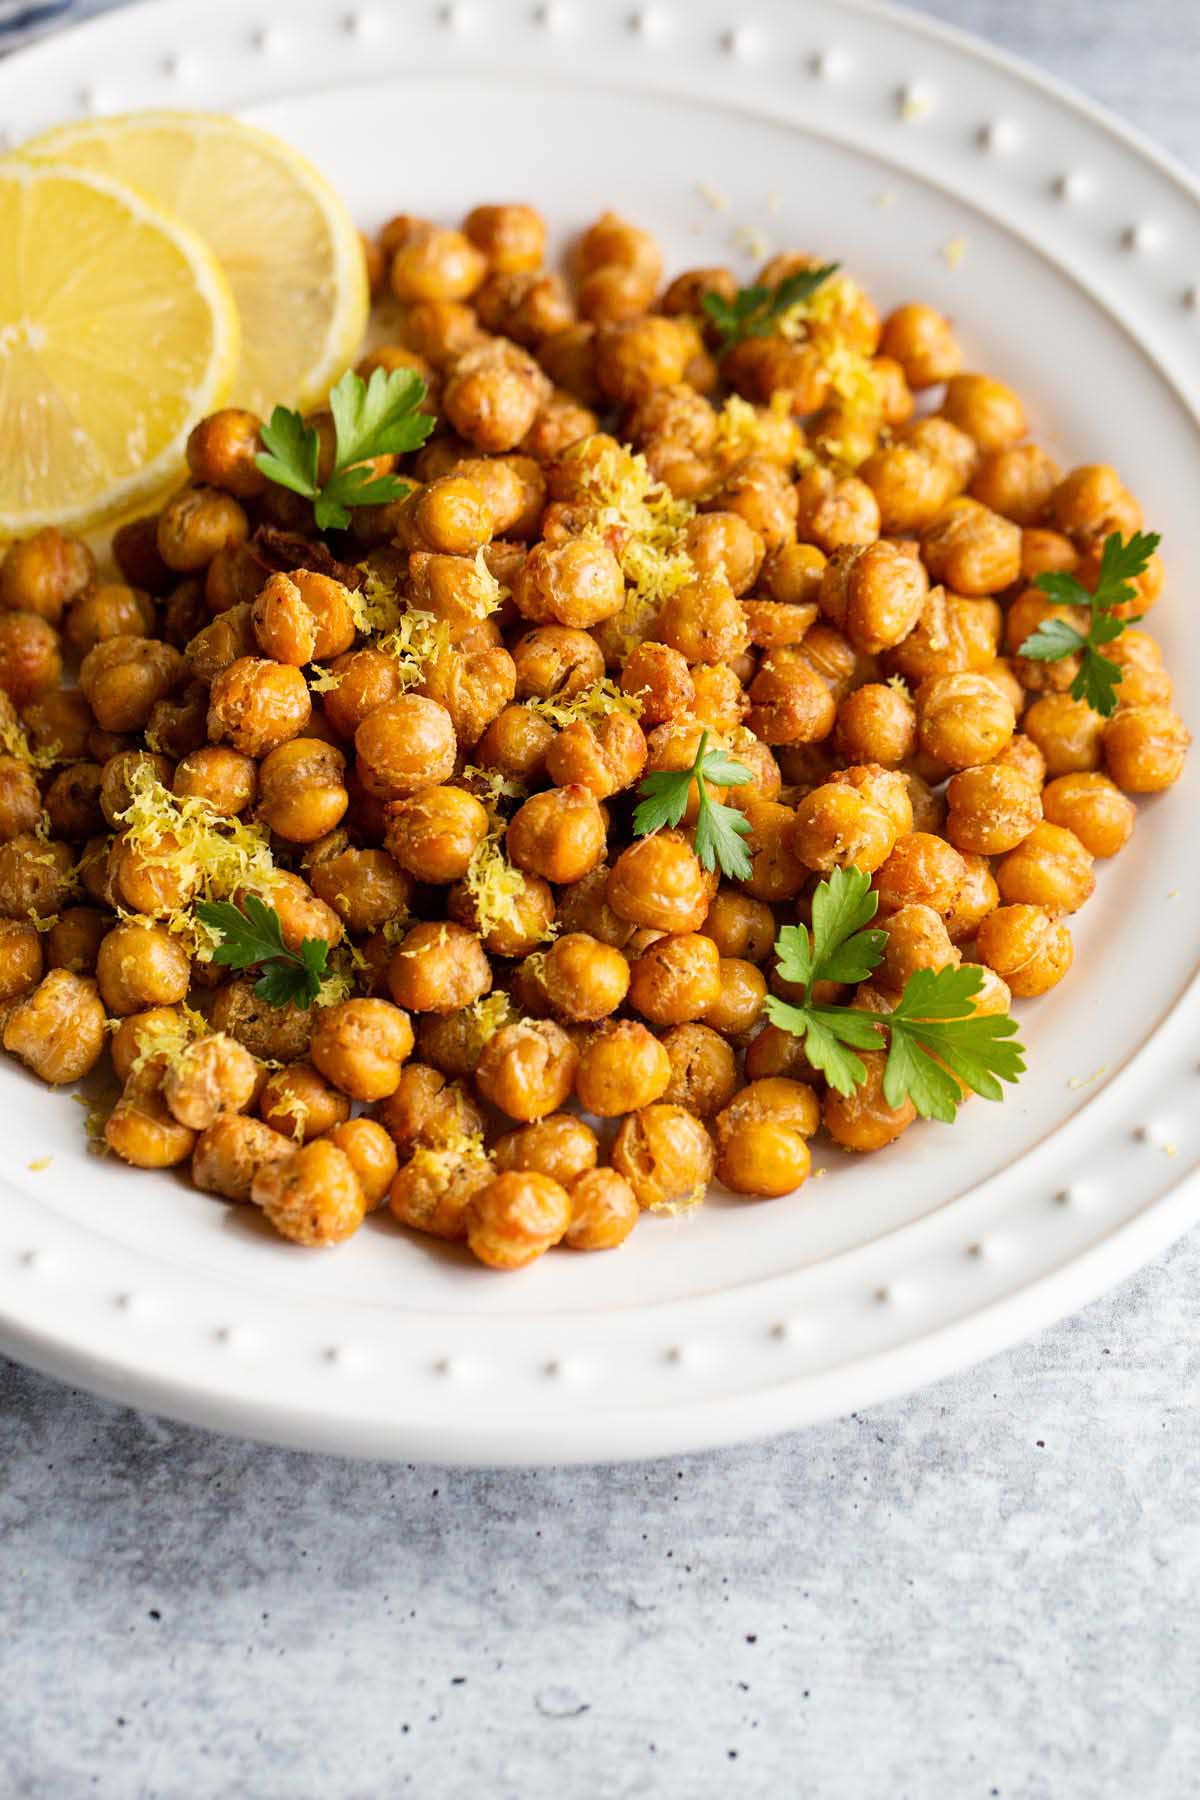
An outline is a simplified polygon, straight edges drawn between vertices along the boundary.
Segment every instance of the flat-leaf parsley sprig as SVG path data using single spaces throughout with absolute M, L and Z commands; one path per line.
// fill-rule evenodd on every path
M 811 269 L 799 270 L 786 277 L 774 289 L 762 283 L 739 289 L 730 302 L 714 291 L 706 292 L 701 299 L 703 310 L 719 334 L 721 350 L 725 350 L 751 337 L 768 335 L 774 330 L 782 315 L 792 307 L 806 300 L 838 270 L 839 264 L 834 263 Z
M 351 507 L 387 503 L 405 497 L 411 486 L 394 475 L 376 475 L 367 464 L 375 457 L 412 451 L 424 443 L 435 425 L 432 417 L 418 410 L 427 393 L 424 381 L 411 369 L 374 369 L 368 383 L 350 369 L 329 393 L 329 407 L 335 426 L 335 454 L 333 471 L 323 485 L 318 480 L 319 440 L 317 430 L 298 412 L 277 405 L 260 434 L 266 449 L 255 457 L 257 466 L 267 478 L 314 502 L 315 521 L 321 531 L 349 525 Z
M 868 928 L 879 904 L 868 875 L 854 867 L 835 871 L 813 893 L 812 934 L 802 925 L 782 928 L 776 946 L 780 975 L 806 990 L 799 1004 L 768 995 L 765 1010 L 773 1023 L 803 1039 L 807 1058 L 837 1092 L 847 1096 L 866 1080 L 866 1068 L 856 1051 L 888 1049 L 882 1088 L 885 1101 L 895 1108 L 910 1100 L 920 1116 L 953 1123 L 962 1096 L 956 1077 L 977 1094 L 994 1101 L 1002 1098 L 1001 1081 L 1015 1082 L 1025 1068 L 1023 1046 L 1014 1038 L 1018 1027 L 1008 1014 L 976 1015 L 971 1004 L 983 987 L 983 970 L 972 965 L 914 972 L 891 1013 L 881 1015 L 813 1001 L 814 985 L 821 980 L 850 985 L 867 979 L 883 957 L 887 931 Z
M 742 839 L 750 833 L 750 824 L 738 809 L 711 799 L 707 782 L 726 788 L 752 782 L 752 772 L 719 748 L 707 749 L 709 730 L 703 730 L 693 763 L 685 770 L 653 772 L 642 781 L 637 791 L 644 797 L 634 811 L 633 828 L 636 836 L 647 835 L 665 826 L 678 826 L 686 811 L 691 783 L 695 780 L 699 797 L 694 836 L 694 852 L 703 869 L 710 872 L 719 867 L 722 873 L 735 880 L 748 879 L 753 869 Z
M 293 1002 L 302 1007 L 310 1007 L 318 997 L 327 968 L 330 945 L 324 939 L 305 938 L 295 952 L 284 944 L 279 914 L 253 894 L 245 894 L 240 907 L 228 901 L 200 902 L 195 909 L 198 917 L 222 937 L 211 958 L 216 963 L 239 969 L 258 966 L 262 971 L 253 991 L 261 998 L 277 1008 Z
M 1036 576 L 1035 585 L 1057 604 L 1088 608 L 1091 617 L 1086 635 L 1063 619 L 1048 618 L 1021 644 L 1019 654 L 1035 660 L 1057 661 L 1080 652 L 1081 664 L 1069 690 L 1074 699 L 1083 700 L 1104 717 L 1111 716 L 1118 703 L 1117 689 L 1122 679 L 1121 666 L 1101 653 L 1103 648 L 1144 615 L 1117 616 L 1114 608 L 1138 597 L 1132 581 L 1144 572 L 1160 541 L 1160 534 L 1135 532 L 1126 540 L 1116 531 L 1105 539 L 1095 590 L 1090 593 L 1074 574 L 1052 571 Z

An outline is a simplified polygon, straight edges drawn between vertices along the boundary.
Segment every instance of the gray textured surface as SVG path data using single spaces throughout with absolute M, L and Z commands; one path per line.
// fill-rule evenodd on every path
M 1199 1353 L 1200 1240 L 1194 1238 L 1089 1312 L 1018 1351 L 901 1404 L 752 1450 L 614 1470 L 479 1475 L 340 1463 L 242 1445 L 102 1404 L 11 1366 L 0 1365 L 0 1788 L 2 1796 L 359 1797 L 410 1793 L 435 1800 L 696 1800 L 741 1795 L 860 1800 L 1192 1800 L 1200 1767 L 1200 1422 L 1194 1402 Z M 1200 166 L 1200 10 L 1192 0 L 941 0 L 927 10 L 981 31 L 1079 83 Z

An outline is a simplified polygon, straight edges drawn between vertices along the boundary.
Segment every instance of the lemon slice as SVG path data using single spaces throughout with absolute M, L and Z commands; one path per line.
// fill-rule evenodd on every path
M 271 134 L 226 116 L 184 112 L 146 112 L 64 125 L 22 146 L 21 153 L 98 171 L 131 186 L 198 232 L 212 248 L 226 273 L 242 320 L 242 357 L 231 400 L 266 417 L 275 403 L 305 406 L 318 402 L 357 353 L 366 325 L 370 299 L 360 236 L 341 199 L 306 158 Z
M 116 512 L 161 486 L 177 472 L 191 426 L 224 399 L 237 363 L 240 341 L 236 308 L 220 266 L 201 239 L 130 190 L 103 176 L 10 158 L 0 162 L 0 463 L 0 536 L 20 535 L 50 522 L 79 528 Z

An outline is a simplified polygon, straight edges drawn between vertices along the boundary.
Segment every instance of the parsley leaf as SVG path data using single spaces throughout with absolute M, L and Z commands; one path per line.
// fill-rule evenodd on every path
M 633 829 L 636 836 L 648 835 L 665 826 L 678 826 L 684 815 L 693 778 L 697 783 L 698 805 L 693 847 L 701 866 L 709 872 L 717 868 L 732 879 L 747 879 L 752 872 L 750 858 L 741 839 L 749 834 L 750 824 L 738 809 L 713 800 L 706 782 L 726 787 L 743 785 L 753 780 L 752 772 L 721 749 L 707 750 L 708 729 L 703 730 L 692 766 L 682 771 L 656 771 L 644 779 L 637 790 L 643 797 L 634 812 Z
M 197 904 L 196 913 L 200 920 L 222 936 L 212 956 L 216 963 L 239 969 L 260 966 L 262 971 L 253 991 L 273 1006 L 282 1006 L 292 1001 L 303 1007 L 311 1006 L 318 996 L 327 964 L 329 944 L 323 939 L 305 938 L 296 952 L 285 946 L 279 914 L 255 895 L 246 894 L 240 908 L 228 901 L 208 901 Z
M 428 390 L 414 370 L 402 368 L 388 372 L 376 367 L 368 382 L 349 369 L 330 392 L 329 405 L 335 428 L 334 470 L 322 486 L 318 481 L 319 438 L 315 428 L 298 412 L 277 406 L 260 434 L 266 449 L 255 458 L 258 467 L 270 480 L 312 500 L 319 530 L 347 527 L 352 507 L 401 499 L 410 491 L 409 484 L 392 475 L 379 476 L 364 465 L 377 456 L 405 453 L 422 445 L 434 427 L 432 418 L 418 410 Z
M 767 335 L 773 331 L 782 315 L 793 306 L 807 299 L 839 269 L 839 264 L 834 263 L 816 268 L 799 270 L 788 276 L 774 288 L 759 284 L 739 289 L 731 302 L 712 290 L 701 297 L 701 306 L 720 337 L 720 348 L 724 350 L 751 337 Z
M 814 891 L 812 935 L 802 926 L 782 928 L 775 947 L 780 975 L 806 989 L 800 1005 L 769 994 L 764 1005 L 771 1022 L 803 1039 L 807 1057 L 837 1092 L 847 1096 L 866 1079 L 866 1068 L 854 1051 L 888 1048 L 883 1081 L 884 1099 L 895 1108 L 910 1099 L 920 1116 L 952 1123 L 962 1098 L 956 1075 L 971 1090 L 993 1101 L 1002 1098 L 1001 1081 L 1015 1081 L 1024 1068 L 1023 1047 L 1015 1041 L 1016 1023 L 1007 1015 L 975 1015 L 972 1002 L 983 986 L 983 971 L 972 965 L 914 972 L 891 1014 L 876 1014 L 812 1000 L 813 985 L 820 979 L 852 984 L 866 979 L 882 959 L 887 931 L 864 928 L 875 915 L 878 900 L 866 874 L 854 867 L 836 871 Z
M 1104 717 L 1111 716 L 1118 703 L 1117 689 L 1122 679 L 1122 666 L 1100 653 L 1103 646 L 1114 641 L 1129 624 L 1136 623 L 1143 615 L 1128 618 L 1117 616 L 1114 608 L 1138 597 L 1132 581 L 1144 571 L 1160 541 L 1160 534 L 1133 532 L 1127 540 L 1114 531 L 1105 540 L 1094 593 L 1090 593 L 1074 575 L 1052 570 L 1037 577 L 1034 584 L 1056 604 L 1083 607 L 1089 611 L 1089 628 L 1086 635 L 1062 619 L 1048 618 L 1020 645 L 1020 654 L 1042 661 L 1056 661 L 1078 653 L 1082 661 L 1069 690 L 1073 698 L 1084 701 Z

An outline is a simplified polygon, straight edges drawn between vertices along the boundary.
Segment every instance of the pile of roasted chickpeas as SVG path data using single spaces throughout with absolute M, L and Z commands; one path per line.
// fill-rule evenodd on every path
M 75 1083 L 108 1056 L 121 1090 L 98 1133 L 110 1151 L 141 1169 L 188 1164 L 199 1189 L 257 1206 L 283 1236 L 310 1246 L 345 1240 L 378 1207 L 503 1269 L 524 1266 L 555 1244 L 592 1251 L 620 1244 L 644 1210 L 684 1210 L 716 1179 L 742 1196 L 786 1195 L 805 1181 L 817 1128 L 846 1150 L 875 1151 L 900 1137 L 915 1115 L 884 1101 L 880 1051 L 852 1097 L 826 1090 L 797 1039 L 763 1019 L 779 926 L 806 918 L 815 883 L 840 865 L 871 873 L 888 937 L 884 962 L 849 1002 L 884 1013 L 915 969 L 978 961 L 987 1011 L 1053 988 L 1073 959 L 1068 919 L 1093 893 L 1095 861 L 1122 851 L 1136 823 L 1133 799 L 1175 782 L 1189 741 L 1155 637 L 1135 625 L 1107 649 L 1123 670 L 1119 709 L 1107 720 L 1068 693 L 1077 661 L 1030 662 L 1019 646 L 1056 608 L 1032 581 L 1052 569 L 1093 582 L 1105 535 L 1138 528 L 1142 511 L 1112 466 L 1061 468 L 1028 435 L 1023 401 L 998 379 L 965 370 L 950 321 L 918 302 L 881 317 L 860 286 L 840 275 L 789 326 L 721 348 L 702 301 L 738 287 L 728 268 L 691 269 L 667 284 L 654 239 L 609 213 L 574 245 L 571 282 L 544 267 L 545 224 L 531 206 L 483 205 L 455 231 L 403 214 L 365 248 L 386 337 L 359 367 L 418 371 L 437 430 L 399 469 L 413 485 L 405 499 L 355 510 L 348 530 L 318 535 L 310 505 L 259 472 L 259 419 L 226 409 L 195 428 L 188 483 L 154 514 L 119 526 L 105 574 L 83 542 L 50 527 L 7 549 L 0 571 L 0 987 L 3 1045 L 48 1083 Z M 322 938 L 343 973 L 327 1004 L 274 1006 L 255 993 L 256 971 L 222 968 L 188 922 L 207 875 L 180 820 L 250 846 L 288 947 Z M 704 730 L 752 772 L 723 798 L 745 812 L 752 875 L 735 883 L 702 869 L 689 838 L 697 796 L 679 829 L 633 835 L 635 789 L 648 772 L 689 768 Z M 436 649 L 416 666 L 362 619 L 361 594 L 384 590 L 435 629 Z M 1160 598 L 1158 557 L 1139 580 L 1139 613 Z M 760 271 L 769 287 L 810 259 L 787 254 Z M 670 537 L 646 547 L 647 492 Z M 334 448 L 329 415 L 315 416 L 326 466 Z M 165 795 L 159 838 L 145 823 L 154 794 Z

